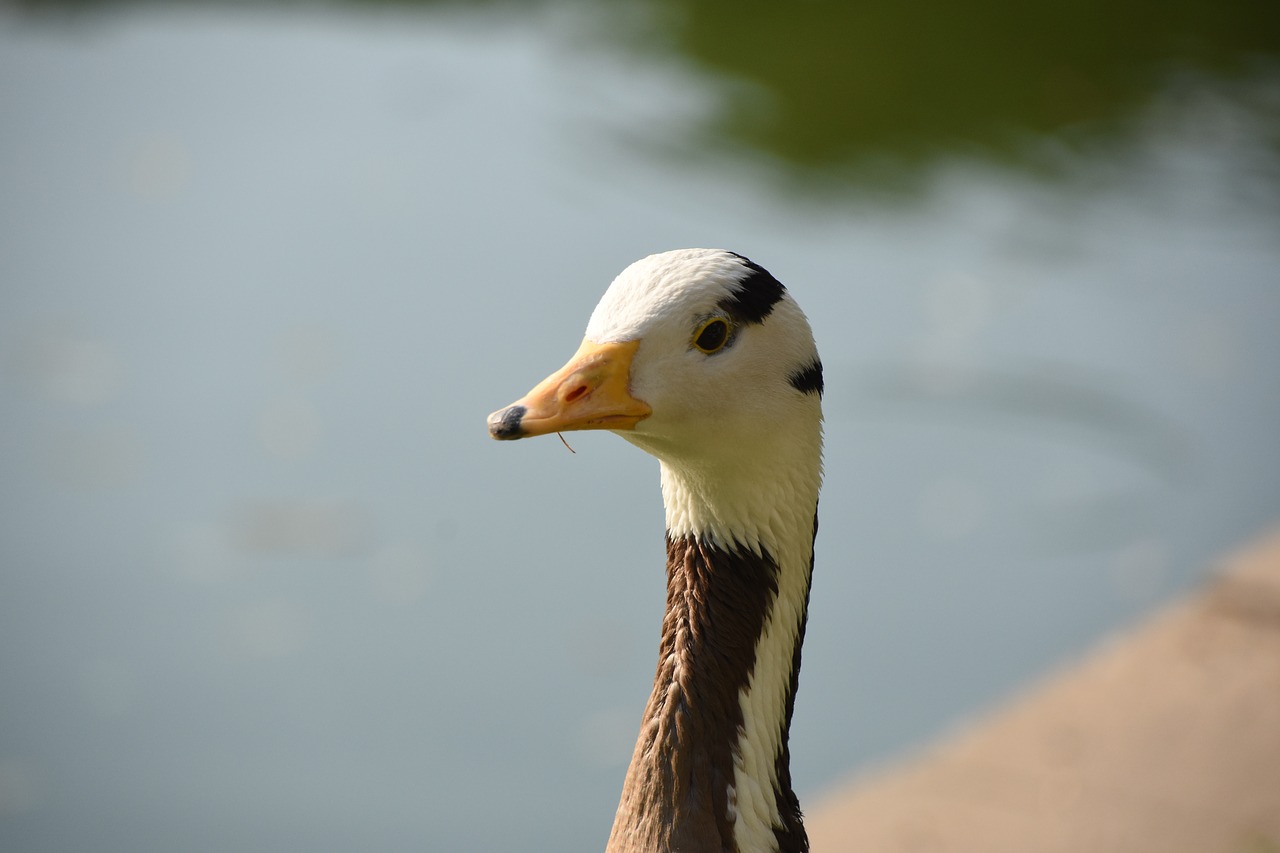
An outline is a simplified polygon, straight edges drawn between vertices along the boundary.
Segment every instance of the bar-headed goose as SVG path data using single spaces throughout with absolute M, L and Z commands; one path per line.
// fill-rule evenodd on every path
M 788 741 L 805 629 L 821 473 L 822 368 L 807 319 L 785 288 L 767 270 L 736 254 L 722 250 L 688 249 L 653 255 L 631 265 L 616 278 L 592 313 L 582 345 L 568 363 L 518 401 L 488 417 L 489 432 L 496 439 L 516 439 L 570 430 L 610 429 L 659 459 L 667 530 L 667 595 L 655 682 L 644 715 L 607 849 L 609 853 L 805 851 L 808 846 L 797 799 L 791 787 Z

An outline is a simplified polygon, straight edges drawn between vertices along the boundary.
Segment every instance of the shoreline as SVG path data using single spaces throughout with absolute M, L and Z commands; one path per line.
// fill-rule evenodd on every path
M 1280 529 L 1273 529 L 1227 559 L 1199 590 L 1165 607 L 977 719 L 922 750 L 841 783 L 813 804 L 805 819 L 814 853 L 875 850 L 879 853 L 1140 853 L 1280 853 Z

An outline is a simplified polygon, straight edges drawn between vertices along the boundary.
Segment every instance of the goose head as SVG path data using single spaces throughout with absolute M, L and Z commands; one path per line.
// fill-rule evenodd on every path
M 489 416 L 489 432 L 496 439 L 515 439 L 571 430 L 610 429 L 673 467 L 690 468 L 740 466 L 782 439 L 792 441 L 820 418 L 821 366 L 807 319 L 785 288 L 769 273 L 741 256 L 723 250 L 687 249 L 652 255 L 630 265 L 614 280 L 591 315 L 582 345 L 569 362 L 515 403 Z

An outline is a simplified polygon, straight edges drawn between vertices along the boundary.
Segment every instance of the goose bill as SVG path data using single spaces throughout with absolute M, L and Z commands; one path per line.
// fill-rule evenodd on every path
M 639 340 L 599 344 L 585 339 L 579 349 L 566 365 L 540 383 L 518 401 L 490 415 L 488 421 L 490 435 L 495 439 L 508 440 L 573 430 L 604 429 L 616 430 L 633 429 L 637 423 L 651 414 L 651 408 L 630 393 L 630 373 L 632 361 L 639 344 Z

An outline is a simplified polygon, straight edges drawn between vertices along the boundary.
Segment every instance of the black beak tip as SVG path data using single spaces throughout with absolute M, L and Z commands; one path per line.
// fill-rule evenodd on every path
M 520 438 L 524 435 L 521 425 L 522 420 L 527 411 L 525 407 L 520 405 L 514 405 L 489 416 L 488 422 L 489 432 L 492 438 L 499 440 L 511 440 Z

